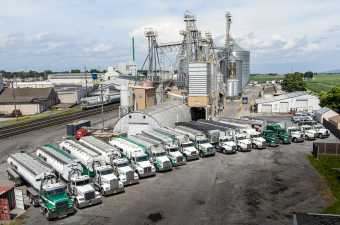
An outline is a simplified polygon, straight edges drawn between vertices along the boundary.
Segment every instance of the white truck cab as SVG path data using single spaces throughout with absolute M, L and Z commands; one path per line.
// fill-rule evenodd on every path
M 147 154 L 142 151 L 136 151 L 131 154 L 131 163 L 137 173 L 140 178 L 146 177 L 153 176 L 156 174 L 156 170 L 155 166 L 151 163 Z
M 103 201 L 102 200 L 100 193 L 96 191 L 90 183 L 90 181 L 89 176 L 85 175 L 82 175 L 78 176 L 72 176 L 69 181 L 68 186 L 69 184 L 69 192 L 75 199 L 75 204 L 77 208 L 81 208 L 93 205 L 99 204 Z
M 150 161 L 155 165 L 156 169 L 156 171 L 160 171 L 160 172 L 172 170 L 172 165 L 170 159 L 169 159 L 165 150 L 161 148 L 154 148 L 156 149 L 152 149 L 149 154 L 150 154 Z
M 290 135 L 292 142 L 298 143 L 299 142 L 304 142 L 304 135 L 299 128 L 300 127 L 293 126 L 289 126 L 291 127 L 287 127 L 287 133 Z
M 320 138 L 328 138 L 330 135 L 330 131 L 323 126 L 324 125 L 318 124 L 316 125 L 313 126 L 313 127 L 315 130 L 317 134 L 317 137 Z
M 304 125 L 300 126 L 300 129 L 304 136 L 304 139 L 307 140 L 315 140 L 317 136 L 317 132 L 314 130 L 312 126 L 308 125 Z
M 204 157 L 212 155 L 215 155 L 215 149 L 214 147 L 208 140 L 205 136 L 196 136 L 195 143 L 196 141 L 196 147 L 199 151 L 200 157 Z
M 193 142 L 192 142 L 188 139 L 180 144 L 180 150 L 181 152 L 184 156 L 186 160 L 187 161 L 192 160 L 199 159 L 199 153 L 197 149 L 195 147 Z
M 235 135 L 235 139 L 237 146 L 237 150 L 240 151 L 251 151 L 251 140 L 248 138 L 247 138 L 245 134 L 240 133 L 236 133 Z
M 120 180 L 124 185 L 125 186 L 139 183 L 139 179 L 138 175 L 133 169 L 130 165 L 128 159 L 124 158 L 117 158 L 112 161 L 114 169 Z
M 262 137 L 260 132 L 259 132 L 254 129 L 242 129 L 242 133 L 244 133 L 248 139 L 249 138 L 251 140 L 251 144 L 253 149 L 262 149 L 266 148 L 266 140 Z
M 95 167 L 95 171 L 94 184 L 96 189 L 103 195 L 109 195 L 119 193 L 124 191 L 124 185 L 114 173 L 113 167 L 109 165 L 105 165 L 101 166 Z
M 226 135 L 222 135 L 224 136 L 220 136 L 219 139 L 218 151 L 223 153 L 228 154 L 236 153 L 237 151 L 237 146 L 232 136 Z
M 167 152 L 168 156 L 171 161 L 173 166 L 180 166 L 186 164 L 186 162 L 185 158 L 181 152 L 180 153 L 178 145 L 172 144 L 167 144 L 163 147 L 165 147 L 165 151 Z

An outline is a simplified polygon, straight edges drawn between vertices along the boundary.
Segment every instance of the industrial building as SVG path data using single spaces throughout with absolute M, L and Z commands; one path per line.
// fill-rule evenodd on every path
M 80 104 L 82 96 L 83 97 L 85 97 L 88 92 L 94 88 L 90 87 L 86 87 L 79 85 L 68 85 L 64 84 L 66 85 L 56 85 L 55 88 L 54 88 L 57 93 L 61 104 L 66 104 L 73 105 Z
M 92 86 L 95 84 L 95 80 L 93 79 L 93 75 L 90 73 L 59 73 L 55 74 L 52 74 L 48 75 L 48 81 L 55 85 L 60 85 L 69 84 L 87 86 Z M 98 80 L 102 77 L 103 74 L 101 73 L 97 73 L 96 75 Z
M 59 99 L 57 94 L 53 88 L 5 88 L 3 92 L 0 95 L 0 113 L 9 114 L 13 113 L 15 109 L 19 111 L 23 115 L 31 115 L 43 112 L 50 108 L 50 107 L 59 103 Z
M 13 85 L 14 88 L 49 88 L 54 87 L 53 83 L 52 83 L 49 81 L 32 81 L 30 82 L 14 82 Z
M 3 78 L 1 73 L 0 76 L 0 94 L 4 88 L 4 83 Z
M 293 92 L 285 94 L 279 96 L 275 96 L 269 99 L 260 99 L 256 100 L 257 113 L 286 113 L 298 111 L 307 111 L 309 112 L 320 109 L 319 103 L 319 97 L 310 94 L 307 92 L 299 91 L 297 92 Z

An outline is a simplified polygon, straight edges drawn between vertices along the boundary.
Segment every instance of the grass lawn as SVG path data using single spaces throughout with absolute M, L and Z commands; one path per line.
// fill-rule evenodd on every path
M 54 115 L 52 116 L 59 115 L 68 115 L 77 112 L 81 111 L 81 108 L 79 107 L 73 107 L 68 109 L 62 110 L 53 110 L 49 111 L 34 115 L 18 117 L 18 120 L 12 119 L 13 120 L 0 121 L 0 127 L 2 127 L 12 125 L 19 123 L 32 121 L 45 118 Z
M 340 168 L 340 156 L 320 156 L 320 158 L 316 159 L 311 156 L 308 157 L 310 161 L 313 166 L 323 178 L 325 178 L 327 182 L 329 187 L 336 199 L 335 203 L 329 207 L 325 209 L 325 213 L 327 213 L 340 214 L 340 173 L 332 169 L 335 168 Z

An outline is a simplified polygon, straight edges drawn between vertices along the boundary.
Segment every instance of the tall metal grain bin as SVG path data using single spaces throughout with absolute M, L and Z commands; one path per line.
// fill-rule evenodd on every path
M 241 72 L 240 74 L 236 74 L 238 75 L 237 79 L 241 82 L 240 85 L 241 89 L 243 89 L 245 87 L 249 80 L 250 68 L 250 52 L 245 50 L 242 48 L 234 41 L 233 43 L 233 47 L 232 54 L 236 59 L 237 60 L 241 61 Z
M 211 77 L 212 69 L 211 64 L 207 63 L 190 63 L 189 66 L 189 86 L 188 101 L 188 105 L 191 107 L 204 107 L 208 105 L 208 101 L 209 97 L 208 96 L 210 92 L 211 84 Z

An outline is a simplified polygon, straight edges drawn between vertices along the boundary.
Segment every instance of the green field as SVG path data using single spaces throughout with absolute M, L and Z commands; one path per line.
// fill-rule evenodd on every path
M 320 93 L 322 91 L 327 91 L 336 86 L 340 86 L 340 74 L 328 75 L 323 75 L 321 74 L 314 77 L 313 80 L 306 81 L 306 88 L 311 91 L 316 93 Z
M 251 81 L 257 81 L 261 83 L 263 83 L 267 81 L 278 80 L 282 80 L 284 77 L 284 75 L 275 75 L 277 76 L 273 75 L 251 75 L 249 79 Z
M 313 79 L 305 81 L 306 83 L 306 88 L 311 91 L 318 94 L 322 91 L 327 91 L 336 86 L 340 86 L 340 74 L 317 74 L 319 75 L 315 75 Z M 284 75 L 251 75 L 250 77 L 250 81 L 257 81 L 261 83 L 263 82 L 275 80 L 280 80 L 284 79 Z
M 326 180 L 331 191 L 336 200 L 331 206 L 325 209 L 325 213 L 339 214 L 340 212 L 340 173 L 332 169 L 335 168 L 340 168 L 340 156 L 324 156 L 321 155 L 318 160 L 309 155 L 309 159 L 314 168 L 315 168 L 322 177 Z M 323 193 L 321 194 L 327 195 L 327 193 Z M 329 196 L 324 196 L 327 197 L 331 197 Z

